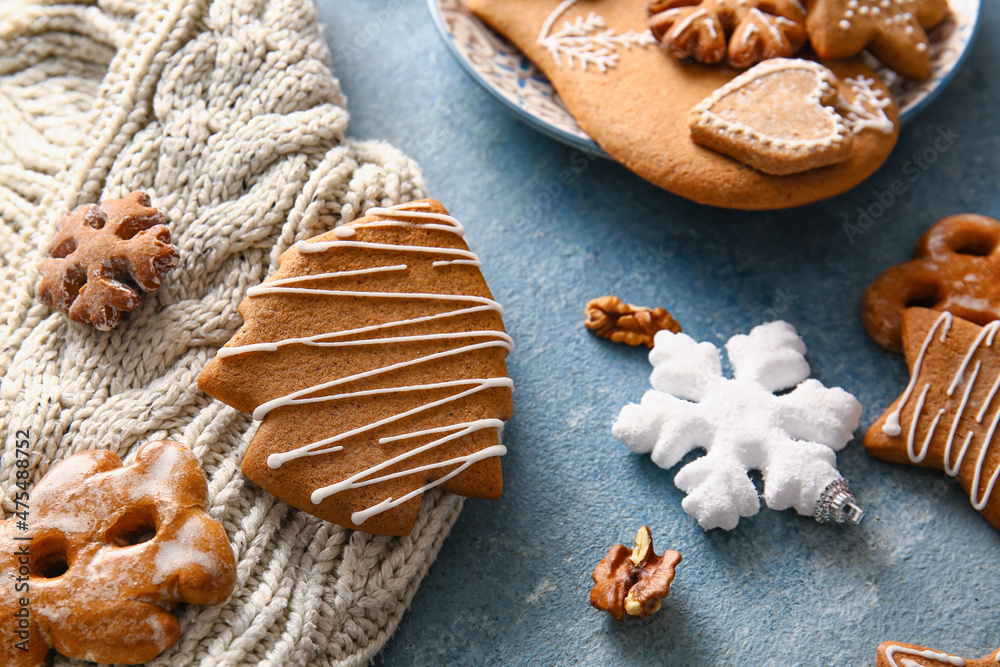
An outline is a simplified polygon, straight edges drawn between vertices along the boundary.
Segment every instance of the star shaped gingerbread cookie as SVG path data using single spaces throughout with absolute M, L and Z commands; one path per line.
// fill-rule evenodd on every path
M 910 78 L 923 79 L 929 74 L 930 62 L 929 42 L 925 29 L 935 26 L 943 20 L 948 10 L 947 0 L 813 0 L 810 4 L 806 26 L 813 47 L 820 58 L 842 58 L 855 56 L 866 48 L 880 61 L 895 72 Z
M 1000 493 L 994 493 L 1000 470 L 1000 355 L 1000 320 L 983 327 L 945 312 L 921 308 L 909 308 L 903 316 L 903 344 L 911 379 L 904 392 L 867 432 L 863 443 L 874 457 L 888 461 L 937 468 L 956 478 L 970 496 L 972 504 L 995 527 L 1000 529 Z

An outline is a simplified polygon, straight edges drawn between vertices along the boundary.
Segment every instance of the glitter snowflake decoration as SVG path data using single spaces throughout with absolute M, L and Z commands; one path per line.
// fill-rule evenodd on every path
M 839 388 L 828 388 L 810 376 L 804 343 L 789 323 L 779 321 L 755 327 L 748 335 L 733 336 L 725 345 L 735 376 L 731 379 L 723 376 L 719 349 L 710 343 L 698 343 L 686 335 L 659 331 L 650 355 L 652 389 L 643 396 L 640 404 L 624 406 L 613 428 L 613 434 L 635 453 L 651 453 L 653 462 L 667 470 L 696 448 L 703 448 L 707 454 L 684 466 L 675 477 L 675 484 L 687 494 L 681 506 L 705 528 L 734 529 L 741 516 L 752 516 L 759 511 L 758 493 L 747 471 L 760 470 L 764 481 L 763 496 L 769 508 L 780 510 L 791 508 L 820 520 L 859 521 L 861 514 L 836 467 L 835 452 L 847 445 L 859 423 L 861 406 L 853 396 Z

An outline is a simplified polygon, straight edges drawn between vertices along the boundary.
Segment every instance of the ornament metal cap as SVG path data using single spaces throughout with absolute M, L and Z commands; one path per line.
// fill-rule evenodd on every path
M 823 523 L 833 522 L 838 523 L 848 522 L 856 525 L 860 523 L 864 515 L 864 510 L 856 504 L 854 496 L 849 492 L 847 479 L 839 478 L 829 484 L 824 490 L 814 511 L 814 517 L 818 522 Z

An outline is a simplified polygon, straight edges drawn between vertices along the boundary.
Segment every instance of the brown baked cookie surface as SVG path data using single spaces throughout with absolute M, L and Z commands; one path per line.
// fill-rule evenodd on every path
M 876 667 L 954 667 L 958 665 L 965 667 L 990 667 L 1000 663 L 1000 651 L 978 660 L 974 659 L 963 659 L 941 651 L 914 645 L 896 642 L 885 642 L 877 648 Z
M 435 487 L 469 497 L 498 498 L 502 490 L 500 428 L 512 413 L 512 386 L 504 361 L 513 344 L 501 321 L 501 311 L 479 269 L 479 261 L 463 240 L 461 225 L 435 200 L 426 200 L 389 208 L 372 209 L 366 217 L 294 246 L 281 256 L 279 272 L 249 292 L 239 309 L 246 322 L 202 373 L 198 386 L 213 396 L 262 420 L 241 468 L 256 484 L 297 508 L 337 524 L 377 534 L 402 535 L 411 532 L 423 492 Z
M 945 312 L 922 308 L 908 308 L 903 315 L 902 340 L 911 379 L 903 393 L 869 429 L 863 441 L 869 453 L 878 459 L 939 469 L 954 477 L 969 495 L 972 504 L 995 528 L 1000 529 L 1000 495 L 996 488 L 1000 470 L 1000 339 L 1000 322 L 995 321 L 983 327 Z
M 850 154 L 836 164 L 789 175 L 769 175 L 693 141 L 689 124 L 690 111 L 742 72 L 727 66 L 680 62 L 664 53 L 649 29 L 646 3 L 642 0 L 576 0 L 468 0 L 471 9 L 495 29 L 509 38 L 546 73 L 583 129 L 616 160 L 650 182 L 699 203 L 739 209 L 774 209 L 806 204 L 844 192 L 871 175 L 886 160 L 898 137 L 898 108 L 872 70 L 856 59 L 822 62 L 836 75 L 845 105 L 838 110 L 848 119 L 853 109 L 861 111 L 860 123 L 856 124 Z M 774 113 L 789 113 L 784 103 L 775 105 Z
M 888 269 L 872 282 L 864 293 L 862 314 L 865 327 L 870 336 L 883 347 L 895 352 L 902 352 L 902 316 L 909 305 L 918 305 L 947 312 L 984 326 L 1000 318 L 1000 221 L 977 214 L 961 214 L 943 218 L 929 228 L 915 246 L 914 259 Z
M 39 482 L 29 487 L 26 477 L 18 483 L 13 496 L 18 511 L 0 525 L 0 613 L 7 621 L 0 626 L 0 664 L 4 667 L 41 667 L 52 662 L 50 647 L 68 658 L 107 664 L 138 664 L 150 661 L 178 641 L 184 621 L 179 620 L 181 605 L 218 605 L 230 598 L 237 581 L 237 567 L 226 529 L 207 513 L 208 482 L 196 456 L 185 444 L 156 440 L 142 446 L 129 466 L 109 450 L 86 450 L 72 455 L 53 465 Z

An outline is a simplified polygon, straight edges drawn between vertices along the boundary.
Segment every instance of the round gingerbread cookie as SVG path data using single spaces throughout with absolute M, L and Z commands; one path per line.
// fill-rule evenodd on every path
M 650 30 L 645 0 L 470 0 L 470 9 L 511 40 L 546 73 L 583 129 L 617 161 L 656 185 L 700 203 L 738 209 L 774 209 L 808 204 L 849 190 L 873 173 L 885 160 L 898 139 L 899 111 L 881 80 L 858 59 L 823 62 L 837 83 L 833 98 L 821 91 L 828 77 L 817 74 L 816 90 L 800 84 L 787 86 L 779 79 L 764 81 L 762 77 L 789 76 L 769 66 L 756 73 L 719 65 L 680 62 L 666 54 Z M 742 74 L 745 80 L 737 93 L 742 99 L 736 116 L 725 120 L 744 136 L 752 136 L 756 149 L 721 140 L 696 143 L 691 132 L 707 137 L 701 128 L 693 128 L 693 111 L 713 102 L 710 98 Z M 807 153 L 821 148 L 845 122 L 851 128 L 850 150 L 826 151 L 820 160 L 798 159 L 798 173 L 765 173 L 760 167 L 772 169 L 776 145 Z M 685 18 L 690 21 L 712 22 L 708 10 Z M 831 127 L 831 137 L 805 135 L 825 126 Z M 801 118 L 813 119 L 805 128 L 794 128 Z M 722 105 L 732 112 L 736 105 Z

